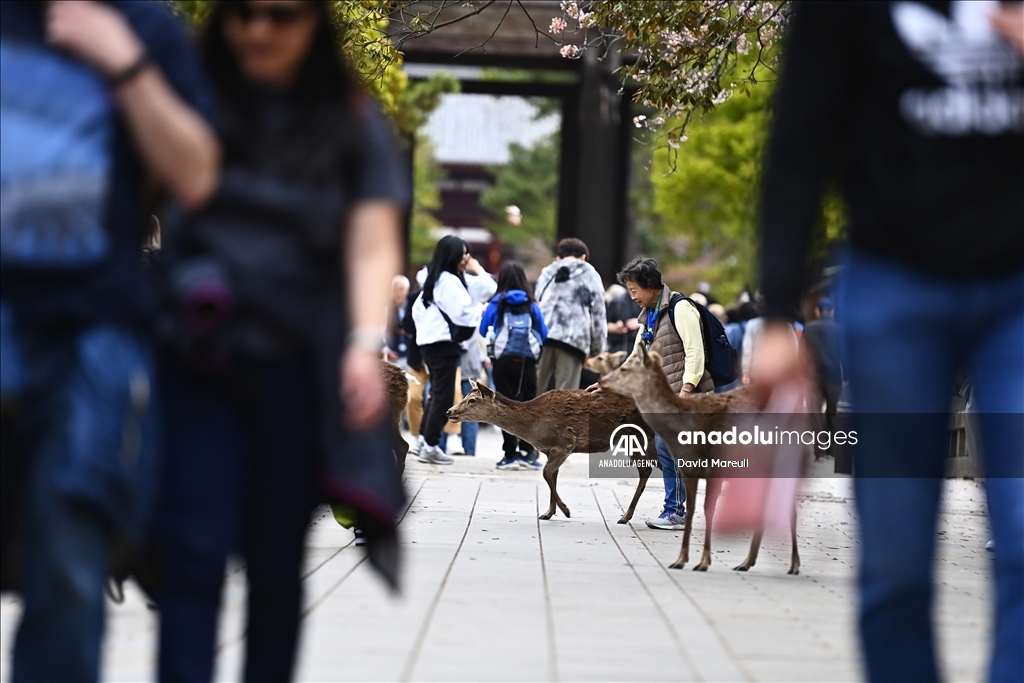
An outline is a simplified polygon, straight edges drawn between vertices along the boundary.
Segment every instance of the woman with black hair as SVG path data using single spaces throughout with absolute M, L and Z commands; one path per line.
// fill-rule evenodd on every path
M 454 235 L 446 235 L 437 244 L 420 294 L 413 305 L 412 312 L 416 327 L 416 341 L 430 376 L 431 391 L 418 442 L 413 449 L 421 462 L 446 465 L 454 461 L 440 449 L 441 432 L 447 419 L 446 413 L 454 401 L 456 373 L 460 363 L 461 343 L 471 337 L 480 320 L 480 305 L 494 293 L 496 285 L 477 260 L 471 257 L 468 244 Z
M 271 1 L 216 3 L 203 37 L 205 64 L 217 90 L 225 155 L 223 181 L 212 202 L 194 219 L 168 222 L 163 259 L 172 311 L 162 364 L 165 419 L 163 487 L 158 522 L 162 569 L 159 678 L 166 681 L 207 681 L 212 678 L 218 614 L 226 560 L 236 550 L 244 556 L 249 589 L 245 680 L 290 680 L 298 638 L 304 537 L 319 493 L 350 506 L 369 539 L 370 561 L 393 581 L 393 531 L 403 492 L 387 435 L 385 395 L 379 369 L 382 330 L 393 275 L 400 269 L 399 224 L 410 190 L 388 124 L 340 60 L 326 2 Z
M 530 400 L 537 396 L 537 360 L 548 332 L 541 309 L 534 299 L 523 268 L 518 262 L 508 262 L 499 271 L 497 291 L 485 311 L 480 324 L 481 334 L 495 336 L 492 371 L 496 392 L 520 402 Z M 542 466 L 532 445 L 503 430 L 503 457 L 495 467 L 502 470 L 524 467 L 538 469 Z

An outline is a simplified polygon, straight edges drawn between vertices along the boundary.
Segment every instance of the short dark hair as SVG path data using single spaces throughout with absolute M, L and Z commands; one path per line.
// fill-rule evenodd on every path
M 581 240 L 577 238 L 564 238 L 558 242 L 557 249 L 557 256 L 561 258 L 570 257 L 579 257 L 586 256 L 589 260 L 589 250 L 586 244 Z
M 647 289 L 659 289 L 663 288 L 662 277 L 656 260 L 652 258 L 636 258 L 624 267 L 616 276 L 617 282 L 624 286 L 630 281 L 634 282 L 642 288 Z

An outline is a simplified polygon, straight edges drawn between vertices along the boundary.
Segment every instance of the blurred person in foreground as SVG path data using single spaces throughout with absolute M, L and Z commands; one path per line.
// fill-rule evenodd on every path
M 779 381 L 796 363 L 788 338 L 788 324 L 796 314 L 807 253 L 826 178 L 837 179 L 848 209 L 850 246 L 835 306 L 843 312 L 844 364 L 860 442 L 852 452 L 861 538 L 859 627 L 868 678 L 873 681 L 933 681 L 939 678 L 931 619 L 936 522 L 943 482 L 952 381 L 958 369 L 967 368 L 974 378 L 992 533 L 995 540 L 993 649 L 988 677 L 994 681 L 1024 681 L 1024 424 L 1024 99 L 1024 10 L 1019 2 L 855 3 L 799 3 L 794 10 L 767 158 L 762 207 L 762 271 L 768 323 L 751 370 L 755 381 Z
M 410 291 L 410 281 L 405 275 L 396 275 L 392 281 L 391 288 L 392 298 L 387 310 L 387 320 L 384 334 L 385 344 L 385 356 L 387 361 L 405 369 L 408 363 L 408 343 L 403 323 L 407 310 L 406 304 Z
M 244 557 L 248 586 L 245 680 L 286 681 L 293 675 L 301 606 L 304 541 L 313 507 L 322 497 L 349 508 L 366 537 L 370 563 L 395 585 L 395 516 L 403 496 L 385 419 L 387 404 L 380 369 L 382 335 L 393 277 L 399 270 L 399 223 L 410 194 L 389 124 L 341 60 L 327 2 L 270 1 L 215 3 L 202 42 L 206 66 L 216 90 L 223 124 L 224 168 L 222 184 L 205 210 L 190 220 L 168 222 L 164 259 L 171 311 L 162 361 L 165 398 L 165 464 L 158 527 L 162 553 L 159 677 L 167 681 L 208 681 L 213 677 L 217 625 L 226 561 L 235 550 Z
M 157 476 L 154 363 L 151 342 L 157 288 L 142 267 L 140 247 L 161 189 L 191 210 L 203 204 L 217 185 L 219 150 L 212 126 L 213 98 L 180 26 L 163 3 L 3 2 L 0 6 L 0 166 L 2 212 L 0 216 L 0 348 L 2 352 L 4 556 L 14 538 L 24 539 L 23 565 L 16 579 L 24 603 L 14 647 L 12 681 L 97 680 L 104 623 L 104 590 L 113 540 L 124 535 L 138 543 L 148 518 Z M 24 503 L 17 511 L 7 508 L 15 499 Z

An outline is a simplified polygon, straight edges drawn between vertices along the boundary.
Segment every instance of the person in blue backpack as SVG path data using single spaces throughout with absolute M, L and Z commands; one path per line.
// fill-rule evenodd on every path
M 532 296 L 523 267 L 517 262 L 508 262 L 499 271 L 497 290 L 481 318 L 480 331 L 488 340 L 488 352 L 493 362 L 492 370 L 496 392 L 502 395 L 520 401 L 532 400 L 537 394 L 537 362 L 548 331 L 541 309 Z M 534 447 L 503 430 L 503 457 L 497 464 L 497 469 L 542 468 Z

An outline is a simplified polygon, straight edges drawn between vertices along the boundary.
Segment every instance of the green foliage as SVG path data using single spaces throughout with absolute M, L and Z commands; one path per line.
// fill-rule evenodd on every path
M 560 136 L 556 133 L 540 140 L 531 147 L 526 147 L 513 143 L 509 145 L 510 159 L 507 165 L 491 169 L 495 176 L 495 184 L 481 196 L 481 203 L 501 218 L 487 226 L 504 242 L 516 246 L 526 245 L 534 238 L 539 238 L 546 243 L 550 243 L 556 233 Z M 518 206 L 523 214 L 520 226 L 514 226 L 505 221 L 505 207 L 513 204 Z

